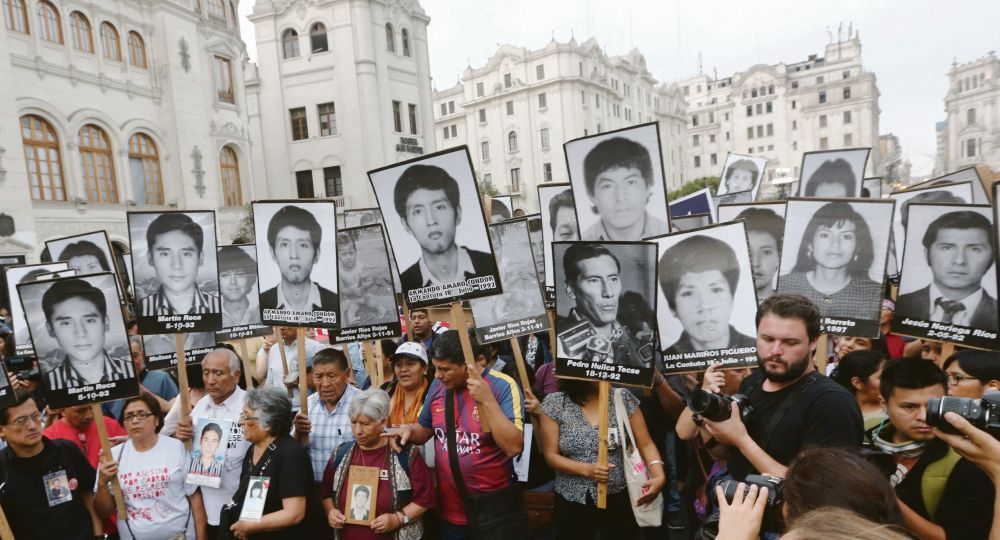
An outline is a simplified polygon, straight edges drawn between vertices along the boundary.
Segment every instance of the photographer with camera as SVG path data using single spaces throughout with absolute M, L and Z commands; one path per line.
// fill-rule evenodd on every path
M 950 411 L 940 417 L 952 427 L 950 428 L 941 423 L 934 428 L 935 436 L 944 441 L 964 458 L 974 463 L 984 470 L 991 478 L 995 487 L 1000 481 L 1000 443 L 995 436 L 974 426 L 971 422 L 955 412 Z M 995 497 L 993 519 L 989 540 L 1000 540 L 1000 497 Z
M 907 528 L 919 538 L 929 540 L 946 539 L 986 539 L 993 516 L 994 487 L 987 474 L 973 463 L 951 449 L 945 441 L 937 438 L 932 426 L 943 426 L 942 411 L 958 410 L 974 418 L 989 418 L 980 407 L 968 407 L 973 400 L 945 397 L 947 382 L 945 373 L 933 363 L 917 359 L 900 359 L 886 366 L 881 376 L 880 389 L 887 408 L 888 422 L 871 431 L 870 436 L 875 453 L 871 459 L 890 480 L 896 492 Z
M 740 389 L 741 398 L 721 395 L 717 385 L 710 385 L 709 391 L 695 392 L 688 401 L 688 407 L 678 421 L 678 432 L 694 432 L 692 425 L 703 426 L 718 442 L 734 448 L 727 463 L 734 479 L 741 480 L 754 471 L 781 477 L 785 475 L 787 466 L 800 450 L 809 446 L 860 446 L 863 438 L 862 415 L 856 399 L 837 383 L 819 374 L 811 362 L 820 332 L 820 311 L 807 299 L 801 295 L 777 294 L 765 299 L 756 312 L 758 370 L 742 381 Z

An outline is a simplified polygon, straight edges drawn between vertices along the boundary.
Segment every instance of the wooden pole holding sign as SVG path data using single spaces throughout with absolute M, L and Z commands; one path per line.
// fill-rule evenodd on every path
M 405 299 L 402 302 L 402 307 L 406 331 L 407 341 L 414 341 L 414 339 L 409 309 L 408 304 Z
M 180 412 L 181 418 L 188 418 L 191 412 L 190 399 L 190 389 L 187 375 L 186 356 L 185 352 L 184 335 L 181 333 L 175 333 L 175 350 L 177 361 L 177 368 L 179 388 L 179 393 L 181 408 Z M 188 440 L 184 442 L 186 450 L 191 451 L 192 440 Z M 103 422 L 98 424 L 103 427 Z
M 0 509 L 0 540 L 16 540 L 11 529 L 8 521 L 2 509 Z
M 819 372 L 824 375 L 826 374 L 828 342 L 829 336 L 825 333 L 821 333 L 817 341 L 817 346 L 814 355 L 814 365 Z
M 451 322 L 453 329 L 458 332 L 463 353 L 470 378 L 477 378 L 481 377 L 479 370 L 474 358 L 472 350 L 471 342 L 469 338 L 467 325 L 465 321 L 464 313 L 461 301 L 456 301 L 451 303 Z M 486 415 L 481 413 L 479 419 L 483 433 L 489 433 L 490 429 Z
M 375 364 L 380 364 L 374 353 L 373 347 L 371 342 L 366 340 L 361 343 L 365 366 L 371 383 L 371 388 L 377 388 L 381 386 L 382 382 L 381 369 Z
M 555 316 L 554 310 L 547 310 L 550 324 L 549 334 L 550 350 L 551 359 L 554 363 L 557 355 L 557 334 Z
M 938 366 L 943 368 L 944 362 L 955 353 L 955 344 L 951 342 L 941 342 L 941 352 L 937 364 Z
M 377 376 L 375 378 L 375 382 L 379 388 L 385 382 L 384 363 L 384 353 L 382 347 L 382 340 L 375 340 L 373 345 L 374 349 L 374 355 L 379 361 L 375 364 Z
M 277 339 L 276 344 L 279 348 L 280 357 L 282 366 L 282 383 L 283 385 L 288 373 L 288 364 L 283 340 L 279 329 L 275 326 L 274 332 Z M 285 387 L 290 397 L 293 393 L 291 389 Z
M 300 396 L 300 411 L 304 416 L 308 417 L 308 407 L 307 403 L 308 397 L 307 376 L 307 363 L 305 343 L 305 328 L 298 326 L 296 338 L 297 348 L 298 385 Z M 307 434 L 302 434 L 300 438 L 301 445 L 309 445 L 309 438 Z
M 609 419 L 609 404 L 610 382 L 604 381 L 600 381 L 598 391 L 599 404 L 598 405 L 599 411 L 598 460 L 597 464 L 601 466 L 608 466 L 608 441 Z M 605 509 L 607 504 L 607 482 L 599 482 L 597 486 L 597 507 L 600 509 Z
M 99 403 L 93 403 L 91 406 L 93 415 L 95 419 L 94 422 L 97 427 L 101 446 L 102 460 L 109 461 L 113 460 L 110 445 L 107 428 L 104 422 L 103 412 Z M 118 515 L 122 520 L 128 520 L 125 503 L 117 476 L 111 479 L 111 492 L 115 501 Z
M 254 388 L 253 375 L 254 373 L 251 368 L 248 349 L 246 341 L 246 338 L 238 340 L 240 350 L 240 355 L 243 369 L 245 376 L 246 386 L 247 386 L 246 390 L 251 390 Z
M 531 385 L 527 374 L 527 370 L 520 345 L 517 337 L 515 337 L 510 339 L 510 341 L 518 372 L 523 391 L 526 393 L 531 391 Z

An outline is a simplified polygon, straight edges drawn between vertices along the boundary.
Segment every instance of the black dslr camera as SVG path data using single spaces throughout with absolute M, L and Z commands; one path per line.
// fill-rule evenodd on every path
M 17 379 L 26 381 L 41 382 L 41 373 L 35 362 L 35 357 L 32 355 L 14 355 L 6 358 L 8 372 L 13 373 Z
M 746 418 L 753 409 L 746 401 L 746 396 L 739 394 L 730 395 L 713 393 L 698 388 L 690 396 L 688 406 L 694 414 L 711 421 L 718 422 L 729 419 L 731 415 L 731 403 L 736 402 L 739 406 L 741 418 Z
M 782 494 L 783 478 L 766 475 L 747 475 L 744 480 L 744 497 L 746 497 L 752 485 L 768 489 L 767 502 L 762 523 L 761 530 L 770 532 L 781 530 L 781 517 L 780 506 L 783 502 Z M 721 484 L 727 503 L 732 504 L 740 483 L 736 480 L 727 480 Z
M 953 412 L 966 419 L 974 426 L 989 433 L 995 437 L 1000 438 L 1000 391 L 991 391 L 985 393 L 981 399 L 976 399 L 946 396 L 939 398 L 932 398 L 928 400 L 927 411 L 927 424 L 950 433 L 959 433 L 954 428 L 944 417 L 945 412 Z

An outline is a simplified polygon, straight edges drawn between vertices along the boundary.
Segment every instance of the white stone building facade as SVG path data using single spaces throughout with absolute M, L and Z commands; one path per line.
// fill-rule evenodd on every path
M 944 100 L 946 119 L 937 128 L 938 151 L 935 163 L 934 176 L 940 175 L 970 166 L 985 165 L 994 170 L 1000 170 L 1000 60 L 992 51 L 978 59 L 960 64 L 954 63 L 948 73 L 949 88 Z
M 338 210 L 376 206 L 366 171 L 434 151 L 430 74 L 427 44 L 428 18 L 416 0 L 340 0 L 286 1 L 257 0 L 250 18 L 255 27 L 258 65 L 247 70 L 247 87 L 252 140 L 259 141 L 253 157 L 255 182 L 268 188 L 261 198 L 329 197 L 337 200 Z
M 874 73 L 865 70 L 862 63 L 860 38 L 854 37 L 827 44 L 823 56 L 812 55 L 804 61 L 790 64 L 756 65 L 726 78 L 715 78 L 703 75 L 677 82 L 688 104 L 686 177 L 691 178 L 717 176 L 721 173 L 728 153 L 763 155 L 769 159 L 768 172 L 770 178 L 777 176 L 798 178 L 803 152 L 844 148 L 872 147 L 865 176 L 874 176 L 882 161 L 879 152 L 879 92 Z
M 653 121 L 659 122 L 665 179 L 668 190 L 677 189 L 685 180 L 685 151 L 684 142 L 685 104 L 677 87 L 659 84 L 647 70 L 644 57 L 635 49 L 622 56 L 607 56 L 593 38 L 579 44 L 573 39 L 563 44 L 553 40 L 537 51 L 503 44 L 484 66 L 465 69 L 460 82 L 448 89 L 433 91 L 435 136 L 439 149 L 467 145 L 480 183 L 489 185 L 502 195 L 511 194 L 514 207 L 529 213 L 538 212 L 537 185 L 548 182 L 567 182 L 568 177 L 562 144 L 571 139 Z
M 38 263 L 47 239 L 104 229 L 118 252 L 128 250 L 125 211 L 180 208 L 217 210 L 220 241 L 225 242 L 258 189 L 251 180 L 249 125 L 242 79 L 246 53 L 238 31 L 236 0 L 149 0 L 121 2 L 1 0 L 0 47 L 0 259 L 8 263 L 21 259 Z

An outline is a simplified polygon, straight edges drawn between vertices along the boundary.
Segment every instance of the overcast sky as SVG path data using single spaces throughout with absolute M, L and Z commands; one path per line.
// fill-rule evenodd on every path
M 913 163 L 915 175 L 931 173 L 935 151 L 934 123 L 944 119 L 943 98 L 947 90 L 947 73 L 954 58 L 965 63 L 1000 47 L 1000 0 L 907 0 L 842 0 L 834 1 L 784 0 L 687 2 L 682 0 L 420 0 L 431 21 L 428 31 L 430 62 L 435 88 L 444 89 L 455 85 L 466 66 L 481 67 L 502 42 L 538 50 L 554 37 L 562 43 L 573 35 L 580 42 L 593 35 L 609 55 L 624 54 L 634 46 L 644 55 L 649 69 L 659 81 L 671 81 L 699 74 L 699 52 L 704 73 L 725 77 L 756 64 L 792 63 L 806 59 L 809 54 L 821 55 L 828 40 L 827 27 L 835 35 L 841 22 L 845 33 L 850 22 L 861 34 L 863 66 L 876 74 L 881 106 L 880 133 L 898 135 L 905 157 Z M 252 59 L 256 57 L 251 24 L 244 20 L 241 27 Z M 253 1 L 243 0 L 239 11 L 246 16 L 252 9 Z

